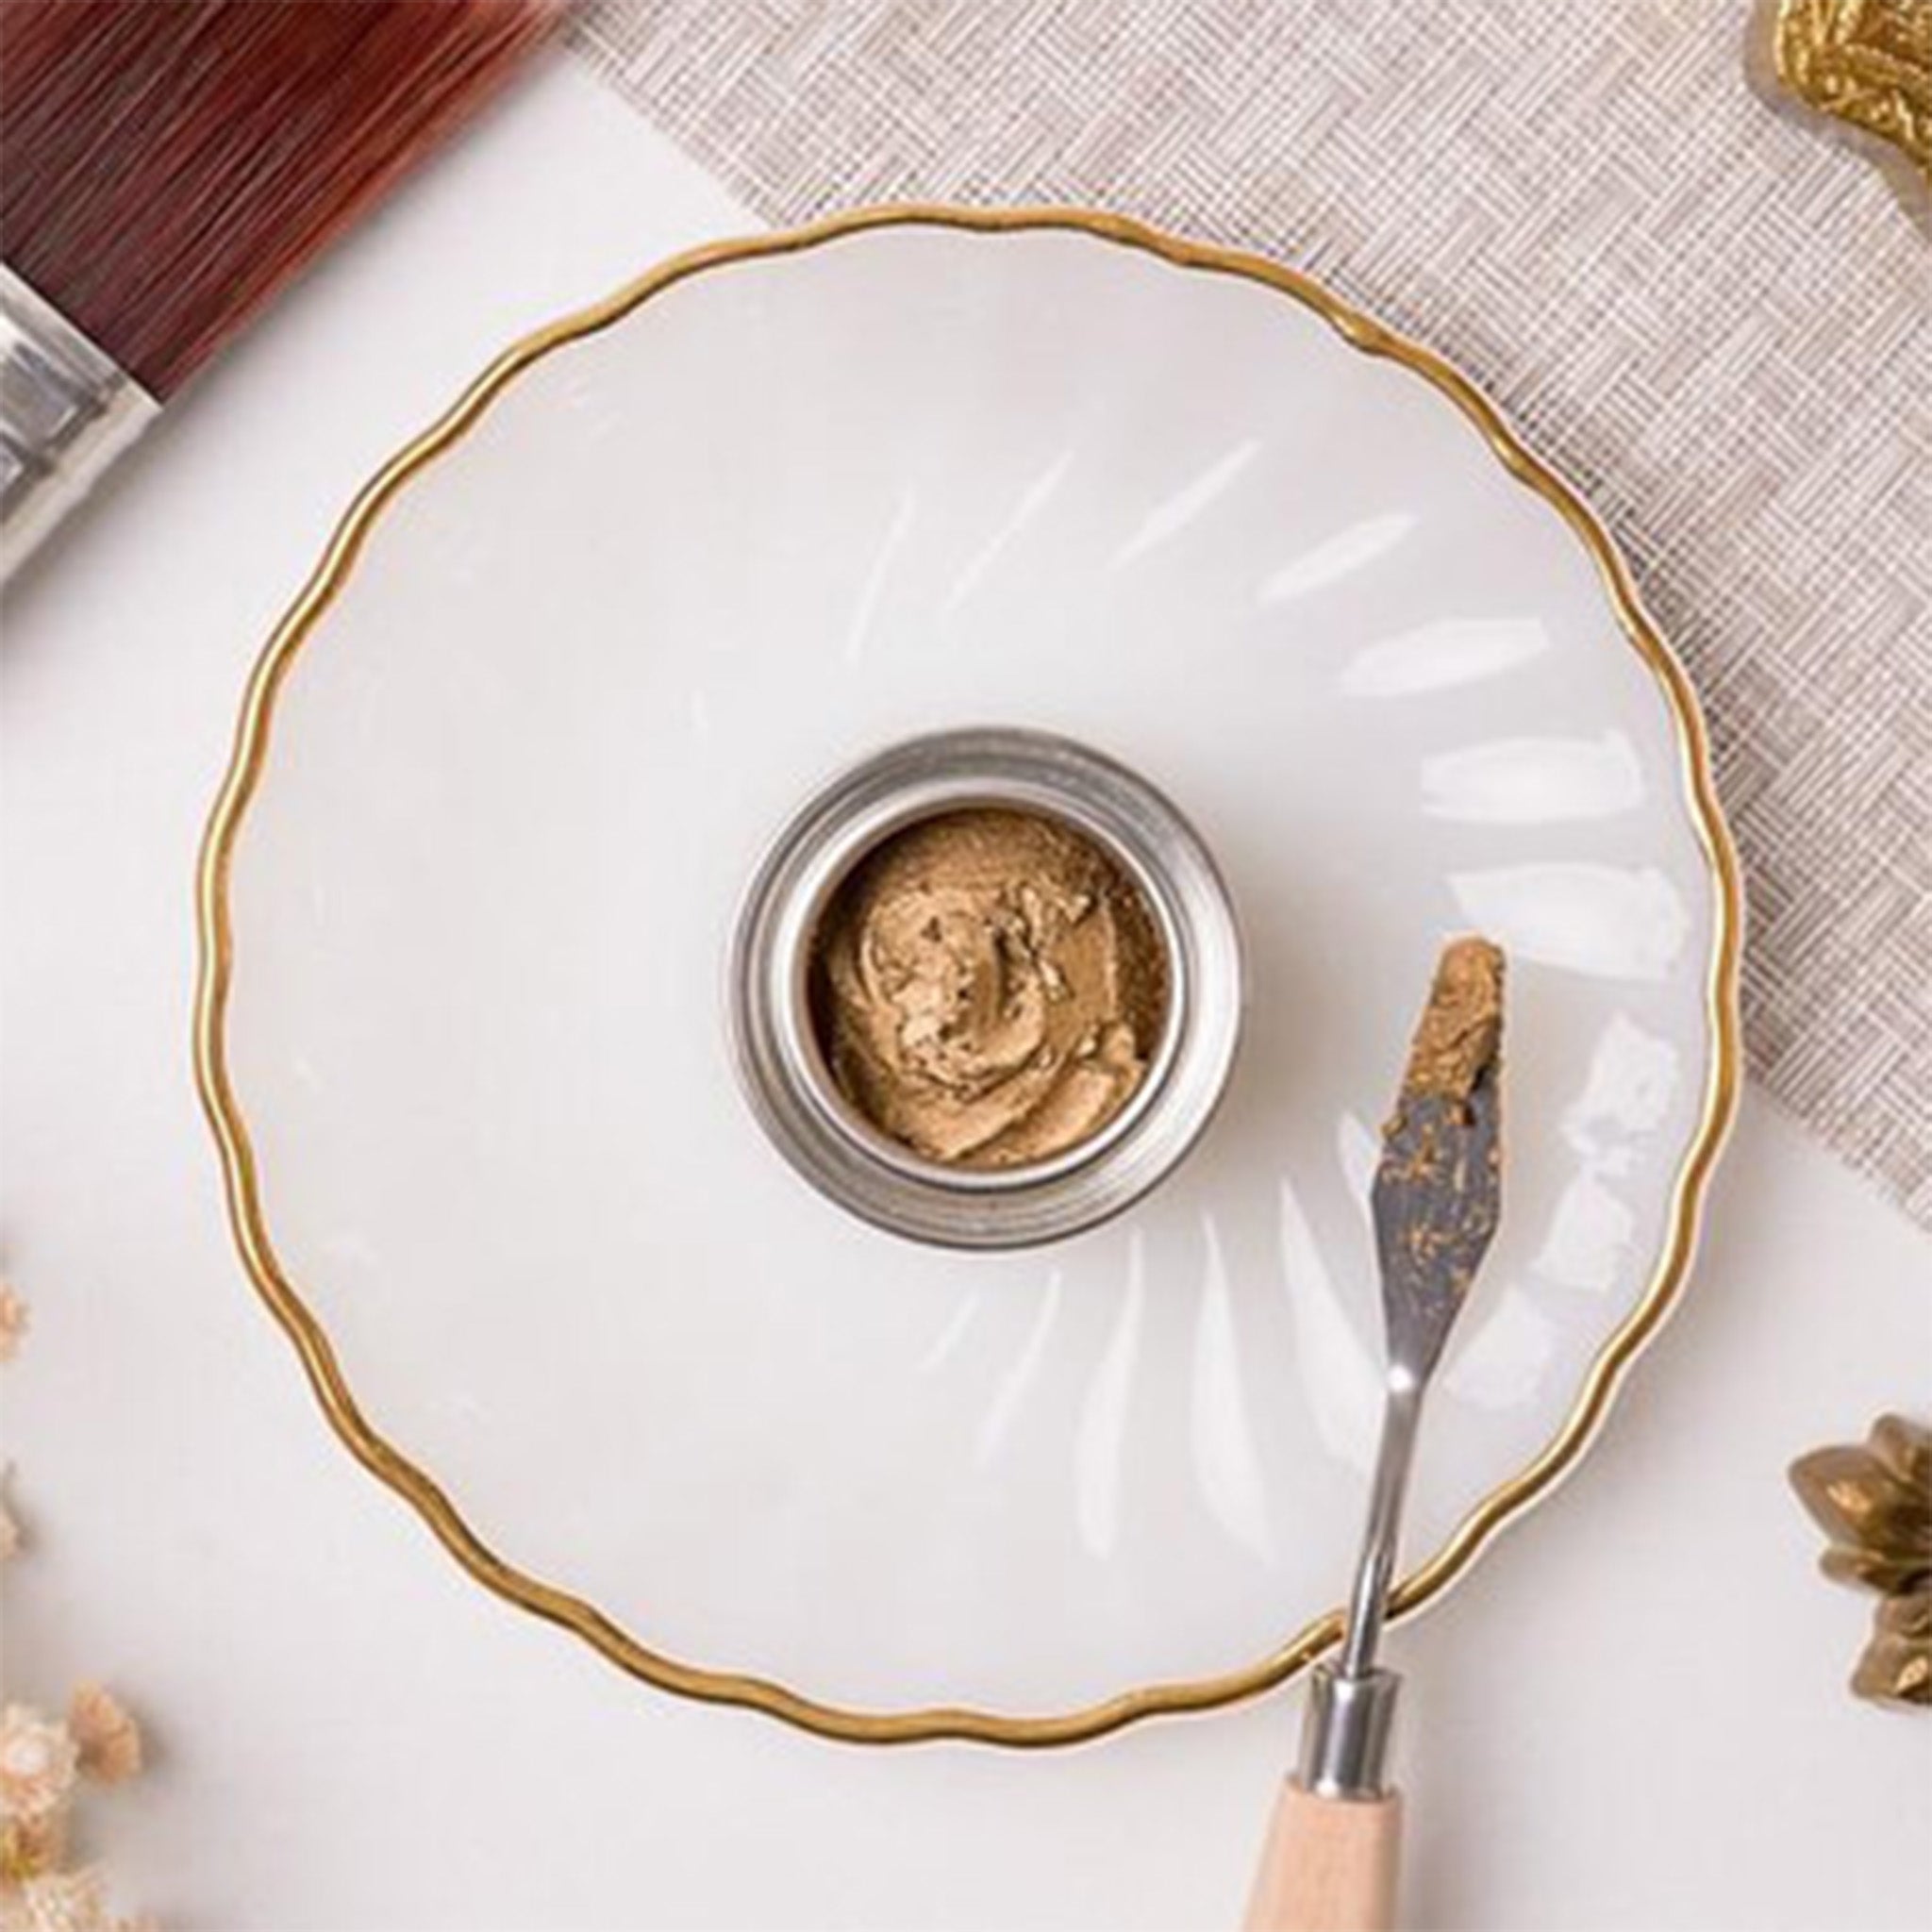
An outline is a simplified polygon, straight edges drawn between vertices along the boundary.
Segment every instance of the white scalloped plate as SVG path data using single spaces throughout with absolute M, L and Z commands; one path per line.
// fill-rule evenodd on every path
M 304 1352 L 334 1424 L 480 1577 L 657 1681 L 867 1739 L 950 1732 L 1042 1743 L 1276 1682 L 1324 1642 L 1356 1542 L 1378 1402 L 1379 1317 L 1362 1201 L 1377 1130 L 1439 941 L 1479 927 L 1512 956 L 1506 1222 L 1428 1417 L 1409 1522 L 1410 1602 L 1431 1594 L 1580 1451 L 1620 1372 L 1669 1305 L 1735 1084 L 1736 887 L 1690 697 L 1596 525 L 1455 375 L 1288 273 L 1096 216 L 877 213 L 690 258 L 517 348 L 365 492 L 263 659 L 205 867 L 201 1062 L 251 1270 Z M 1065 732 L 1130 763 L 1179 803 L 1216 854 L 1245 930 L 1250 996 L 1243 1046 L 1220 1116 L 1182 1168 L 1124 1219 L 1057 1247 L 999 1255 L 931 1251 L 865 1226 L 808 1189 L 765 1140 L 733 1076 L 722 977 L 735 910 L 765 841 L 828 773 L 902 735 L 985 721 Z

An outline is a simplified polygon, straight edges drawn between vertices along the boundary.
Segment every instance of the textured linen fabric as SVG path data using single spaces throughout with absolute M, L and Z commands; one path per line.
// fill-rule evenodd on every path
M 774 224 L 875 201 L 1067 202 L 1106 208 L 1295 263 L 1463 366 L 1594 504 L 1627 549 L 1651 608 L 1688 663 L 1712 724 L 1720 786 L 1748 869 L 1746 1032 L 1753 1071 L 1828 1141 L 1932 1226 L 1932 249 L 1876 170 L 1839 142 L 1771 110 L 1745 84 L 1748 6 L 1692 0 L 1303 5 L 1285 0 L 895 0 L 863 7 L 792 0 L 594 0 L 574 28 L 576 51 L 657 125 Z

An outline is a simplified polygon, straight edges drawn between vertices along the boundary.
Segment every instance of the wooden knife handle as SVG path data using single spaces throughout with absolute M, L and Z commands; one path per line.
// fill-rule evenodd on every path
M 1397 1792 L 1362 1800 L 1316 1796 L 1290 1778 L 1282 1786 L 1244 1922 L 1245 1932 L 1389 1932 L 1392 1924 L 1400 1843 L 1401 1800 Z

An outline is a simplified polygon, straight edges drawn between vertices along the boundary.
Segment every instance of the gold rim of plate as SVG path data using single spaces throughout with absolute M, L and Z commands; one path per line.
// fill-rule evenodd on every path
M 1740 1075 L 1738 980 L 1742 907 L 1736 856 L 1714 794 L 1707 732 L 1683 668 L 1643 611 L 1627 566 L 1594 512 L 1516 437 L 1492 404 L 1447 361 L 1348 305 L 1307 275 L 1262 257 L 1182 240 L 1119 215 L 1061 207 L 992 210 L 913 204 L 852 211 L 801 228 L 701 247 L 670 258 L 605 300 L 527 335 L 492 361 L 436 423 L 391 458 L 356 494 L 308 580 L 262 648 L 243 697 L 229 766 L 208 820 L 197 873 L 198 971 L 193 1025 L 196 1082 L 218 1145 L 233 1234 L 247 1274 L 296 1350 L 329 1424 L 358 1461 L 409 1505 L 474 1579 L 507 1600 L 575 1632 L 625 1672 L 676 1695 L 756 1709 L 826 1737 L 875 1745 L 951 1739 L 1033 1748 L 1074 1743 L 1156 1715 L 1208 1711 L 1288 1682 L 1340 1638 L 1340 1609 L 1311 1621 L 1257 1661 L 1220 1674 L 1139 1686 L 1078 1708 L 1031 1714 L 954 1707 L 863 1710 L 824 1703 L 770 1679 L 689 1663 L 647 1647 L 591 1603 L 518 1568 L 483 1542 L 434 1478 L 384 1438 L 357 1406 L 325 1329 L 278 1260 L 263 1211 L 256 1156 L 228 1070 L 225 1024 L 235 959 L 228 889 L 236 840 L 263 774 L 278 693 L 290 666 L 351 574 L 367 535 L 392 498 L 471 429 L 500 392 L 546 355 L 612 325 L 673 285 L 730 265 L 803 251 L 842 237 L 892 226 L 932 226 L 980 233 L 1065 229 L 1144 253 L 1178 268 L 1231 275 L 1266 287 L 1317 313 L 1357 351 L 1401 364 L 1452 400 L 1512 476 L 1550 502 L 1591 555 L 1624 634 L 1654 673 L 1674 722 L 1685 797 L 1707 864 L 1716 922 L 1706 1004 L 1714 1046 L 1698 1128 L 1676 1177 L 1660 1259 L 1644 1293 L 1593 1358 L 1565 1421 L 1528 1464 L 1473 1507 L 1441 1546 L 1398 1582 L 1392 1609 L 1408 1615 L 1441 1595 L 1493 1537 L 1576 1465 L 1607 1411 L 1624 1374 L 1673 1308 L 1688 1273 L 1706 1184 L 1734 1112 Z

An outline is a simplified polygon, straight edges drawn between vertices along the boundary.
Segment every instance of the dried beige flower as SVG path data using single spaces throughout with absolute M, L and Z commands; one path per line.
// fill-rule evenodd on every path
M 66 1857 L 67 1813 L 63 1807 L 29 1824 L 16 1821 L 0 1822 L 0 1901 L 10 1895 L 8 1888 L 58 1869 Z M 6 1921 L 0 1916 L 0 1932 L 5 1932 Z
M 97 1685 L 81 1685 L 73 1694 L 66 1723 L 50 1719 L 29 1707 L 10 1704 L 0 1709 L 0 1932 L 158 1932 L 152 1921 L 124 1919 L 110 1910 L 101 1874 L 92 1868 L 69 1868 L 68 1829 L 78 1777 L 111 1785 L 132 1776 L 142 1768 L 142 1742 L 137 1724 L 113 1696 Z M 27 1306 L 8 1285 L 0 1281 L 0 1363 L 13 1358 L 27 1325 Z M 21 1542 L 18 1527 L 8 1509 L 4 1491 L 9 1470 L 0 1464 L 0 1561 L 12 1555 Z
M 0 1280 L 0 1363 L 12 1359 L 26 1330 L 28 1320 L 27 1305 L 8 1284 Z
M 115 1915 L 108 1905 L 104 1875 L 97 1867 L 68 1871 L 45 1871 L 13 1885 L 0 1885 L 0 1932 L 160 1932 L 157 1920 L 144 1916 L 130 1919 Z
M 28 1824 L 57 1810 L 70 1797 L 77 1770 L 78 1753 L 74 1740 L 64 1724 L 47 1719 L 26 1706 L 9 1705 L 0 1714 L 0 1817 Z
M 142 1766 L 142 1743 L 140 1729 L 125 1708 L 103 1687 L 85 1683 L 75 1689 L 70 1702 L 67 1727 L 76 1746 L 80 1774 L 102 1784 L 116 1784 L 138 1774 Z
M 9 1932 L 16 1923 L 26 1932 L 116 1932 L 109 1915 L 101 1875 L 92 1868 L 75 1871 L 48 1873 L 29 1879 L 20 1888 L 20 1903 L 25 1915 L 17 1921 L 10 1918 L 3 1922 Z
M 26 1881 L 16 1890 L 0 1890 L 0 1932 L 158 1932 L 158 1922 L 146 1917 L 129 1919 L 115 1915 L 108 1905 L 104 1874 L 95 1867 L 64 1872 L 50 1872 Z

